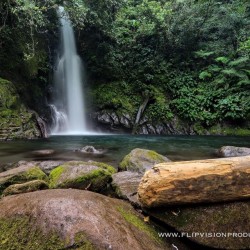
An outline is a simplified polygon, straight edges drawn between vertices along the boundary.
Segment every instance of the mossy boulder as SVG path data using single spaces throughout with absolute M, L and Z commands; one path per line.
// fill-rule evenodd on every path
M 165 162 L 169 162 L 170 160 L 166 157 L 157 153 L 157 152 L 150 150 L 149 150 L 137 148 L 133 150 L 127 155 L 126 155 L 122 161 L 119 166 L 119 171 L 127 171 L 125 170 L 132 171 L 142 173 L 143 173 L 147 170 L 151 169 L 155 164 Z
M 4 79 L 0 78 L 0 139 L 3 140 L 12 139 L 29 138 L 27 139 L 42 137 L 42 133 L 36 118 L 37 116 L 34 111 L 29 111 L 22 102 L 12 82 L 8 81 Z
M 22 160 L 18 162 L 11 165 L 9 168 L 13 168 L 13 166 L 17 167 L 26 165 L 27 166 L 38 166 L 42 171 L 48 175 L 49 175 L 52 170 L 61 165 L 65 163 L 67 161 L 61 160 L 54 160 L 36 161 L 26 161 Z M 7 168 L 8 166 L 4 167 Z
M 250 249 L 249 224 L 250 226 L 250 201 L 245 201 L 243 202 L 235 202 L 206 205 L 165 208 L 159 209 L 146 210 L 147 213 L 152 216 L 165 223 L 165 224 L 174 228 L 182 235 L 195 242 L 203 245 L 217 249 Z
M 48 189 L 49 187 L 47 183 L 45 181 L 41 180 L 33 180 L 35 181 L 31 181 L 20 184 L 15 184 L 11 185 L 4 190 L 3 192 L 3 196 L 5 196 L 17 194 L 31 192 L 35 191 L 40 190 Z
M 45 180 L 45 182 L 48 178 L 46 174 L 37 166 L 33 165 L 29 164 L 31 165 L 20 165 L 19 167 L 11 169 L 7 171 L 0 173 L 0 193 L 1 195 L 2 191 L 11 185 L 24 183 L 33 180 Z
M 123 249 L 150 250 L 171 249 L 169 245 L 163 243 L 160 239 L 155 229 L 143 221 L 141 215 L 134 210 L 131 205 L 121 200 L 111 198 L 95 193 L 86 191 L 70 189 L 71 190 L 46 190 L 5 197 L 0 200 L 0 249 L 4 250 L 11 249 L 19 250 L 24 249 L 35 250 L 80 249 L 84 250 L 99 249 Z
M 111 184 L 113 189 L 118 197 L 124 199 L 128 200 L 135 206 L 140 207 L 141 205 L 139 201 L 138 202 L 137 192 L 139 184 L 143 176 L 143 174 L 135 172 L 125 171 L 121 171 L 123 172 L 119 172 L 112 175 L 112 182 Z
M 71 161 L 59 166 L 50 172 L 50 188 L 68 188 L 87 189 L 93 191 L 100 192 L 105 190 L 112 179 L 111 175 L 117 171 L 111 166 L 103 163 L 88 161 L 90 162 L 75 161 Z

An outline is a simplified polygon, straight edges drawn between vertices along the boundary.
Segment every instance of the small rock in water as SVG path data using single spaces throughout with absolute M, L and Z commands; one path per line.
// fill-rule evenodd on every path
M 101 154 L 105 152 L 102 150 L 98 150 L 96 149 L 92 146 L 86 146 L 80 149 L 74 150 L 77 152 L 87 153 L 94 154 Z
M 31 152 L 36 155 L 43 156 L 51 155 L 55 153 L 55 150 L 51 149 L 47 149 L 43 150 L 39 150 L 33 151 Z
M 242 147 L 226 146 L 224 146 L 220 148 L 217 152 L 218 156 L 223 157 L 232 157 L 243 156 L 250 155 L 250 148 Z

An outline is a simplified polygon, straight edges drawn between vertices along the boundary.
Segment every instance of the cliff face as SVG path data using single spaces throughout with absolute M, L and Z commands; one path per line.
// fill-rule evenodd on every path
M 28 110 L 26 106 L 22 102 L 12 82 L 0 78 L 0 140 L 17 139 L 26 138 L 30 139 L 45 136 L 42 132 L 42 130 L 37 120 L 38 116 L 34 111 Z

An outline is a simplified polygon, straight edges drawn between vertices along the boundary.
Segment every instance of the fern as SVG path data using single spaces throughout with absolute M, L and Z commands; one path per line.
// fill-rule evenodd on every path
M 225 69 L 221 71 L 223 74 L 228 76 L 233 77 L 237 76 L 237 71 L 234 69 Z
M 199 78 L 202 80 L 204 80 L 208 78 L 211 78 L 212 76 L 212 74 L 211 73 L 207 71 L 204 71 L 199 74 Z
M 248 79 L 244 80 L 242 80 L 237 83 L 237 85 L 242 87 L 243 86 L 248 86 L 249 85 L 250 87 L 250 80 Z
M 242 66 L 246 64 L 245 63 L 249 62 L 249 58 L 247 57 L 241 57 L 235 60 L 230 62 L 228 65 L 232 67 Z
M 215 61 L 220 63 L 227 64 L 229 61 L 230 60 L 226 57 L 217 57 L 215 60 Z
M 212 55 L 214 55 L 214 52 L 208 52 L 201 50 L 196 52 L 195 51 L 195 55 L 200 58 L 207 58 Z

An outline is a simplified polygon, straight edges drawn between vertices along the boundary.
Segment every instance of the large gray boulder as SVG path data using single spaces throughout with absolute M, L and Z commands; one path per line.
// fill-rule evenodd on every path
M 126 171 L 126 170 L 140 173 L 144 173 L 147 170 L 151 169 L 155 164 L 165 162 L 169 162 L 170 160 L 166 157 L 157 153 L 157 152 L 150 150 L 149 150 L 137 148 L 131 151 L 128 155 L 126 155 L 122 161 L 119 166 L 119 170 L 122 171 Z
M 114 199 L 98 194 L 87 191 L 70 189 L 66 190 L 47 190 L 5 197 L 0 200 L 0 249 L 14 249 L 19 250 L 24 249 L 35 250 L 82 249 L 90 250 L 97 249 L 109 249 L 118 250 L 125 249 L 146 250 L 150 249 L 152 250 L 171 249 L 170 246 L 162 242 L 155 230 L 142 220 L 141 216 L 133 209 L 131 205 L 121 200 Z
M 242 147 L 228 146 L 225 146 L 221 147 L 218 151 L 218 155 L 221 157 L 232 157 L 243 156 L 250 155 L 250 148 Z

